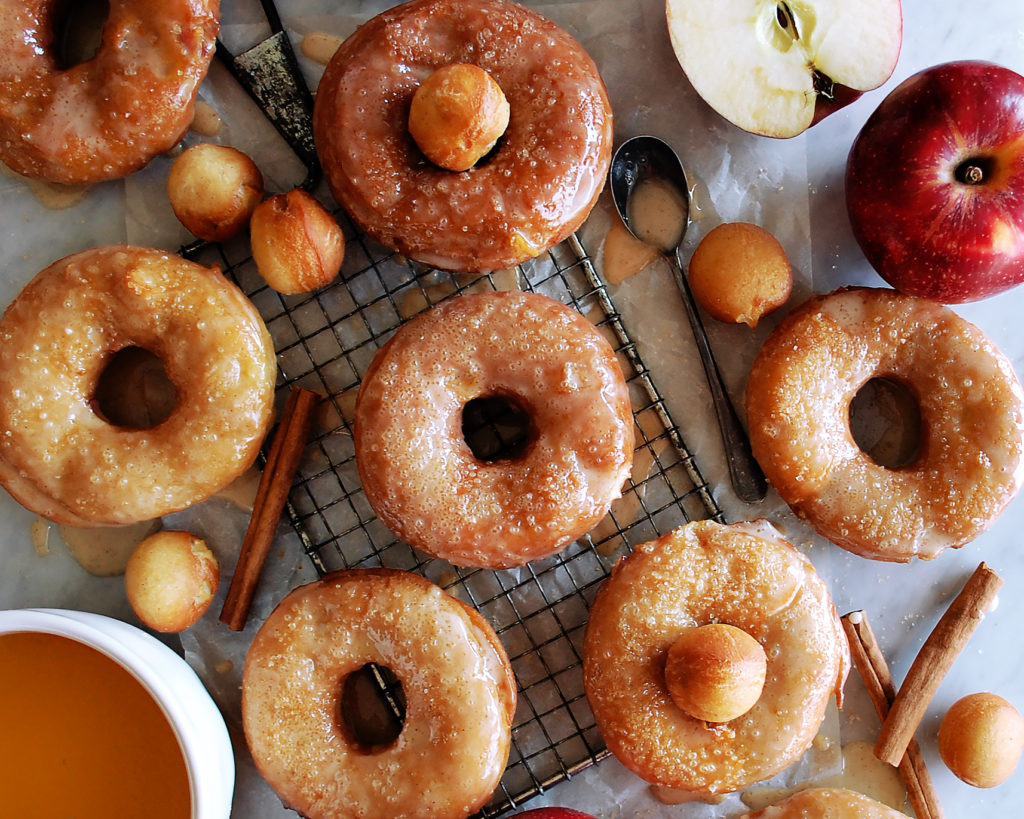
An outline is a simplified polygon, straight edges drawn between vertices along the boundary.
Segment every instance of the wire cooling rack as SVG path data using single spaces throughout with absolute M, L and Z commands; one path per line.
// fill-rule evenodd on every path
M 519 690 L 509 761 L 499 786 L 479 816 L 497 817 L 601 759 L 607 753 L 583 692 L 581 655 L 583 634 L 590 602 L 615 562 L 633 548 L 690 520 L 723 517 L 581 242 L 574 236 L 519 268 L 472 277 L 423 268 L 370 241 L 340 212 L 337 216 L 346 234 L 346 255 L 340 278 L 313 294 L 285 297 L 268 288 L 258 274 L 246 244 L 200 245 L 186 250 L 191 259 L 218 266 L 246 292 L 263 316 L 274 342 L 279 366 L 278 396 L 282 399 L 296 384 L 325 395 L 323 416 L 299 471 L 285 510 L 318 574 L 346 568 L 381 566 L 419 572 L 480 611 L 496 630 L 511 660 Z M 636 425 L 636 447 L 631 479 L 603 522 L 557 555 L 511 570 L 496 571 L 459 568 L 419 553 L 398 539 L 376 518 L 359 483 L 351 431 L 358 386 L 374 355 L 404 321 L 457 294 L 514 288 L 542 293 L 574 307 L 601 329 L 616 352 L 630 391 Z M 260 0 L 270 26 L 270 37 L 237 57 L 218 42 L 218 54 L 308 168 L 305 187 L 312 190 L 320 177 L 309 118 L 312 102 L 272 0 Z M 400 686 L 384 669 L 374 669 L 383 701 L 400 725 L 404 710 Z M 496 430 L 501 420 L 483 417 L 481 431 Z M 500 431 L 491 441 L 501 448 Z
M 190 255 L 198 261 L 219 265 L 247 293 L 262 314 L 276 346 L 280 370 L 279 396 L 297 384 L 326 395 L 320 427 L 312 440 L 288 500 L 288 515 L 318 573 L 345 568 L 382 566 L 418 572 L 478 609 L 493 625 L 509 655 L 520 690 L 509 762 L 499 787 L 480 815 L 496 817 L 601 759 L 607 753 L 583 694 L 581 667 L 582 636 L 590 602 L 615 562 L 633 547 L 673 529 L 684 520 L 721 517 L 721 513 L 581 243 L 575 236 L 518 268 L 472 277 L 423 268 L 377 245 L 358 232 L 343 214 L 338 214 L 348 240 L 342 275 L 325 289 L 300 297 L 282 296 L 263 284 L 245 246 L 207 246 Z M 633 474 L 605 521 L 559 554 L 512 570 L 495 571 L 459 568 L 416 551 L 398 539 L 375 517 L 358 480 L 351 431 L 357 389 L 375 353 L 404 321 L 457 294 L 512 288 L 540 292 L 573 306 L 600 328 L 614 347 L 631 393 L 637 437 Z M 389 697 L 400 718 L 400 698 Z

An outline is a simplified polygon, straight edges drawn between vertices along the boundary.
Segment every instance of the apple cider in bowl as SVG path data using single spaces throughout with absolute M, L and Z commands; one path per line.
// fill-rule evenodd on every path
M 152 819 L 189 819 L 192 815 L 192 796 L 188 773 L 178 738 L 158 703 L 130 672 L 103 653 L 77 640 L 54 634 L 28 631 L 0 634 L 0 786 L 6 815 L 43 818 L 73 816 L 77 819 L 142 816 Z

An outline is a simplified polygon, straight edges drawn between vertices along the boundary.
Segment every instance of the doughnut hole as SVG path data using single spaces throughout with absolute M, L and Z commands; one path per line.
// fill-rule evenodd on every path
M 786 303 L 792 291 L 792 270 L 784 249 L 770 232 L 754 224 L 738 222 L 718 225 L 702 238 L 692 257 L 689 268 L 689 281 L 695 298 L 708 313 L 717 320 L 729 323 L 743 323 L 755 328 L 760 318 Z
M 251 250 L 258 271 L 270 287 L 282 294 L 291 295 L 309 292 L 329 284 L 339 273 L 344 259 L 345 241 L 340 227 L 335 219 L 317 200 L 299 187 L 286 193 L 275 194 L 259 204 L 253 213 L 250 225 Z
M 167 182 L 167 191 L 173 211 L 181 223 L 198 238 L 209 241 L 224 241 L 238 234 L 246 226 L 264 191 L 262 174 L 249 156 L 235 148 L 209 143 L 200 143 L 189 148 L 176 158 L 171 167 Z
M 760 697 L 766 677 L 767 663 L 764 649 L 754 638 L 741 629 L 727 624 L 709 624 L 685 629 L 669 648 L 665 665 L 665 682 L 670 696 L 677 706 L 692 717 L 714 723 L 728 722 L 749 711 Z
M 409 132 L 424 155 L 433 163 L 448 170 L 460 172 L 468 170 L 491 151 L 508 126 L 510 114 L 510 106 L 500 86 L 486 70 L 472 64 L 453 64 L 436 69 L 417 89 L 411 101 L 408 124 Z
M 105 420 L 114 426 L 132 429 L 150 429 L 159 425 L 171 415 L 177 403 L 177 390 L 169 378 L 159 357 L 144 348 L 129 346 L 115 353 L 106 364 L 99 377 L 93 399 L 94 410 Z
M 215 557 L 201 538 L 181 530 L 162 530 L 144 539 L 133 551 L 125 570 L 125 584 L 128 600 L 134 612 L 144 624 L 159 632 L 179 632 L 192 626 L 208 609 L 215 593 L 219 579 L 219 566 Z
M 405 699 L 401 683 L 389 668 L 371 664 L 367 664 L 346 676 L 341 684 L 341 695 L 339 699 L 339 727 L 346 736 L 366 753 L 373 753 L 387 749 L 396 741 L 404 725 Z
M 878 377 L 869 380 L 856 393 L 850 404 L 849 415 L 850 431 L 857 446 L 877 464 L 885 468 L 896 469 L 912 463 L 920 452 L 922 436 L 922 423 L 919 405 L 911 390 L 904 384 L 893 379 Z
M 461 424 L 464 439 L 475 457 L 479 460 L 487 462 L 516 458 L 524 454 L 536 434 L 530 414 L 523 404 L 513 395 L 495 394 L 472 399 L 463 407 Z
M 1024 719 L 1011 703 L 996 694 L 982 692 L 967 695 L 955 702 L 944 715 L 938 731 L 938 748 L 940 756 L 951 772 L 967 784 L 980 788 L 990 788 L 1001 784 L 1013 774 L 1024 747 Z

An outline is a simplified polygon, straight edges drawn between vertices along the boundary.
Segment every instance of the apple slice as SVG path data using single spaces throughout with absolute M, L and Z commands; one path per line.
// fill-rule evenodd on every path
M 700 96 L 723 117 L 748 132 L 773 137 L 793 137 L 828 114 L 855 100 L 862 92 L 876 88 L 892 76 L 902 45 L 902 8 L 898 0 L 666 0 L 666 16 L 673 49 L 687 77 Z

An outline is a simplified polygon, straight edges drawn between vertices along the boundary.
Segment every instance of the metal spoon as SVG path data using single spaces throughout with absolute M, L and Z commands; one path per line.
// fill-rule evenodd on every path
M 658 248 L 672 263 L 673 269 L 709 385 L 716 414 L 720 425 L 731 480 L 738 498 L 749 503 L 758 502 L 766 496 L 767 486 L 763 473 L 753 457 L 749 441 L 726 391 L 684 270 L 681 247 L 689 221 L 689 188 L 681 162 L 670 146 L 660 139 L 652 136 L 637 136 L 626 141 L 615 151 L 610 168 L 610 188 L 616 209 L 626 228 L 637 238 L 643 240 L 630 222 L 629 199 L 638 185 L 648 179 L 658 179 L 673 186 L 679 194 L 684 210 L 684 222 L 677 237 L 673 237 L 671 246 Z

